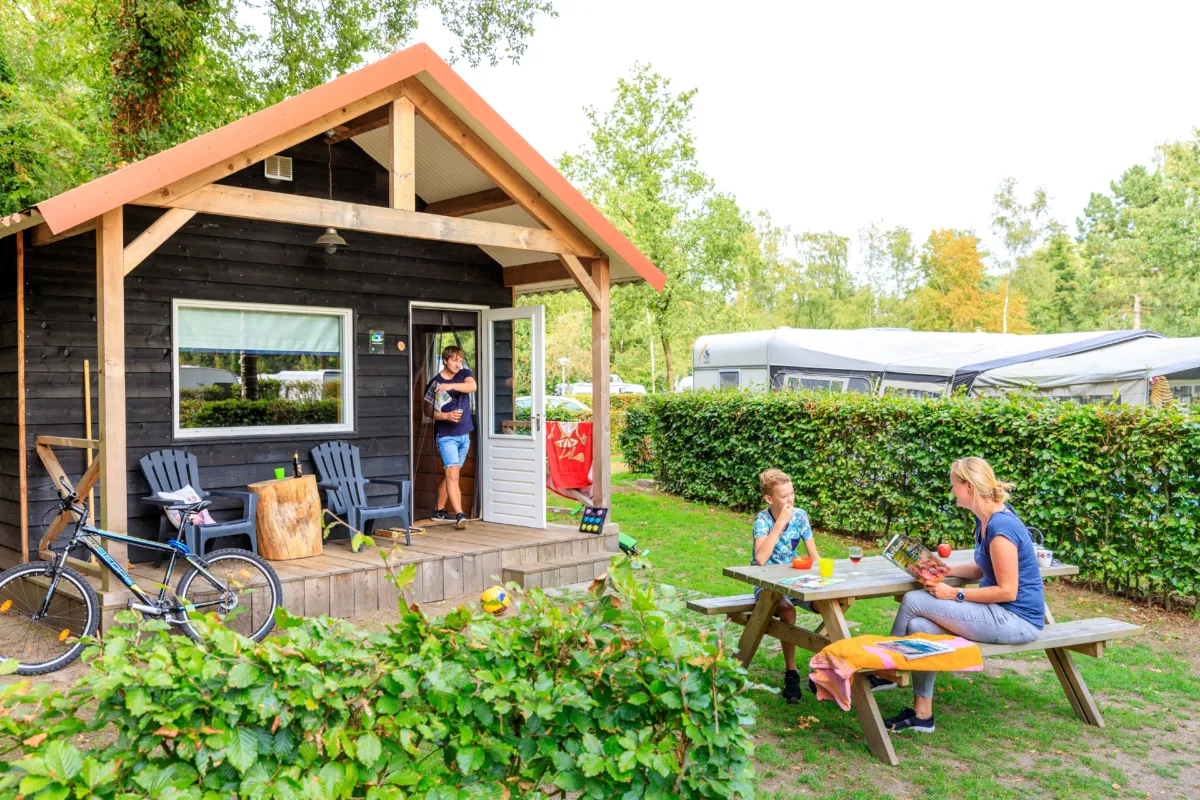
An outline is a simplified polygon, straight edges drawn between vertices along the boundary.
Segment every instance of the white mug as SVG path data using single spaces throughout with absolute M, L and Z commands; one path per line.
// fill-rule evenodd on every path
M 1038 549 L 1037 556 L 1039 567 L 1046 568 L 1052 566 L 1053 560 L 1053 551 L 1042 549 Z

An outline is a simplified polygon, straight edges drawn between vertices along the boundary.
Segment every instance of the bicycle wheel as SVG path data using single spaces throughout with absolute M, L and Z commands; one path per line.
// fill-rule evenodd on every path
M 201 641 L 199 633 L 187 620 L 189 614 L 204 614 L 215 613 L 225 627 L 249 638 L 260 641 L 268 635 L 274 626 L 274 611 L 281 605 L 282 589 L 276 573 L 266 561 L 249 551 L 237 549 L 221 549 L 204 556 L 207 572 L 219 582 L 215 583 L 196 567 L 190 568 L 182 577 L 176 589 L 180 604 L 201 606 L 192 612 L 182 611 L 181 627 L 186 635 L 196 641 Z
M 40 561 L 16 566 L 0 574 L 0 661 L 11 659 L 18 660 L 18 675 L 40 675 L 58 670 L 74 661 L 86 646 L 81 637 L 95 635 L 100 618 L 100 603 L 93 589 L 82 576 L 71 568 L 63 567 L 59 573 L 61 579 L 45 615 L 37 618 L 50 586 L 53 565 L 48 562 Z

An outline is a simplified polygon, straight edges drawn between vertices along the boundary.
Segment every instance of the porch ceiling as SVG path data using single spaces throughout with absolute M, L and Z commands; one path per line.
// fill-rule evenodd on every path
M 419 115 L 415 122 L 415 174 L 417 195 L 428 204 L 498 188 L 496 184 Z M 390 163 L 390 126 L 386 125 L 354 136 L 351 140 L 386 170 Z M 521 207 L 515 205 L 468 214 L 462 218 L 534 228 L 544 227 Z M 483 250 L 503 267 L 513 267 L 547 261 L 547 254 L 499 247 L 482 246 Z M 568 276 L 560 281 L 523 285 L 517 288 L 518 294 L 548 291 L 567 291 L 579 288 Z M 623 260 L 611 264 L 611 283 L 626 283 L 641 280 L 640 276 Z

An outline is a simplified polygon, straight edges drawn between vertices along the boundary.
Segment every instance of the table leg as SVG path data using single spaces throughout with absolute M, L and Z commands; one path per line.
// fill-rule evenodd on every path
M 1103 719 L 1082 677 L 1067 650 L 1056 648 L 1047 650 L 1047 654 L 1073 709 L 1079 718 L 1087 724 L 1103 728 Z
M 862 728 L 872 754 L 880 761 L 895 766 L 899 763 L 865 673 L 857 673 L 852 681 L 851 703 L 857 714 Z M 840 601 L 833 601 L 819 601 L 814 604 L 822 615 L 825 624 L 826 634 L 832 642 L 851 637 Z
M 768 589 L 763 589 L 760 593 L 753 611 L 748 619 L 743 633 L 739 641 L 738 652 L 738 657 L 744 667 L 749 668 L 751 662 L 771 621 L 777 605 L 782 595 Z

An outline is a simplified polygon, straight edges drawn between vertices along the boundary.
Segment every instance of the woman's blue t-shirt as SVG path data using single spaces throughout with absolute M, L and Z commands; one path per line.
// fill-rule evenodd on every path
M 1018 554 L 1018 582 L 1017 597 L 1012 601 L 998 604 L 1040 629 L 1044 627 L 1045 604 L 1042 579 L 1031 535 L 1026 527 L 1008 505 L 1003 510 L 996 512 L 989 520 L 985 537 L 980 535 L 980 525 L 977 519 L 975 532 L 976 544 L 974 559 L 983 574 L 980 581 L 980 588 L 997 586 L 989 546 L 997 535 L 1012 541 L 1016 545 Z

